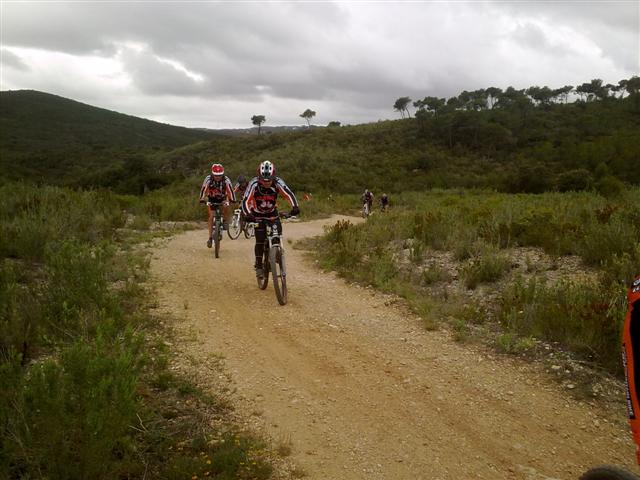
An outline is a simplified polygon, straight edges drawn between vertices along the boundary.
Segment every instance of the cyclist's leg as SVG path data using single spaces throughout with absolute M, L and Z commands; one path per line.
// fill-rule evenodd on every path
M 230 213 L 231 211 L 230 206 L 223 203 L 221 209 L 222 207 L 222 215 L 223 225 L 225 230 L 228 230 L 228 226 L 230 217 Z

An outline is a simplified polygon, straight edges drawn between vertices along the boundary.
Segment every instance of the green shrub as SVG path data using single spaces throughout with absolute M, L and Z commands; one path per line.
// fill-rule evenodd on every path
M 505 273 L 510 269 L 510 261 L 505 255 L 498 253 L 495 249 L 485 248 L 464 267 L 462 268 L 461 273 L 467 288 L 474 289 L 481 283 L 489 283 L 494 282 L 502 278 Z
M 533 279 L 527 282 L 519 280 L 503 293 L 499 316 L 502 323 L 508 330 L 519 335 L 528 336 L 559 342 L 614 371 L 619 371 L 619 345 L 620 333 L 626 309 L 624 287 L 615 285 L 605 286 L 594 284 L 563 281 L 552 286 L 541 280 Z
M 123 458 L 133 454 L 128 439 L 138 406 L 136 387 L 138 379 L 140 339 L 129 331 L 122 335 L 116 334 L 112 326 L 106 325 L 99 329 L 95 342 L 78 341 L 61 352 L 59 360 L 48 360 L 31 366 L 29 375 L 23 377 L 21 387 L 16 391 L 12 403 L 1 406 L 9 411 L 8 420 L 2 425 L 8 462 L 3 467 L 10 477 L 64 479 L 113 479 Z

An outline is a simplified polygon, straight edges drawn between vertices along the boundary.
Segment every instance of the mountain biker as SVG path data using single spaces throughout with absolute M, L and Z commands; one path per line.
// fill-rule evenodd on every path
M 239 175 L 237 179 L 237 183 L 234 187 L 234 193 L 236 194 L 236 198 L 241 200 L 243 197 L 246 190 L 248 186 L 248 182 L 245 176 L 241 175 Z
M 298 202 L 294 194 L 282 179 L 275 175 L 275 165 L 269 161 L 262 161 L 259 166 L 256 177 L 251 180 L 242 200 L 242 209 L 246 220 L 250 222 L 265 219 L 273 219 L 279 235 L 282 233 L 282 226 L 278 214 L 276 202 L 279 193 L 283 196 L 291 206 L 290 216 L 298 215 L 300 211 Z M 264 251 L 264 242 L 266 238 L 266 225 L 260 221 L 255 230 L 255 263 L 254 267 L 258 278 L 262 278 L 264 274 L 262 262 Z
M 199 199 L 200 203 L 208 202 L 208 225 L 209 237 L 206 244 L 208 248 L 212 248 L 213 227 L 216 205 L 222 205 L 223 226 L 224 230 L 228 228 L 229 202 L 235 202 L 235 195 L 233 190 L 231 181 L 224 173 L 224 167 L 218 163 L 214 163 L 211 168 L 211 173 L 205 179 L 201 187 Z
M 632 284 L 628 293 L 628 311 L 624 322 L 622 351 L 623 363 L 627 387 L 627 408 L 630 426 L 632 431 L 633 438 L 636 444 L 636 454 L 638 463 L 640 464 L 640 276 L 638 276 Z
M 380 202 L 380 207 L 382 212 L 386 211 L 388 207 L 389 203 L 389 201 L 388 197 L 386 193 L 383 193 L 380 198 L 379 200 Z
M 365 189 L 365 190 L 361 197 L 361 201 L 364 205 L 366 203 L 368 206 L 368 211 L 371 212 L 371 207 L 373 202 L 374 196 L 372 192 L 367 189 Z

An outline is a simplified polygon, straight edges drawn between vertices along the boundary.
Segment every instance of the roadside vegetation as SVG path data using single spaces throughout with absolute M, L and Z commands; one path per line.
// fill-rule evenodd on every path
M 507 194 L 478 191 L 437 191 L 421 194 L 403 194 L 395 197 L 394 209 L 386 214 L 375 214 L 361 225 L 338 221 L 318 243 L 318 257 L 323 267 L 336 270 L 346 277 L 405 297 L 418 313 L 423 314 L 428 327 L 435 328 L 440 320 L 449 321 L 462 340 L 475 329 L 489 329 L 497 347 L 505 351 L 521 350 L 533 346 L 531 338 L 563 344 L 586 360 L 618 374 L 621 370 L 619 359 L 619 336 L 626 308 L 625 295 L 627 285 L 640 270 L 640 189 L 634 188 L 613 199 L 593 193 Z
M 139 247 L 127 240 L 123 207 L 131 200 L 106 192 L 77 192 L 55 187 L 34 187 L 18 184 L 0 186 L 0 391 L 0 478 L 99 479 L 126 478 L 240 478 L 267 479 L 272 469 L 270 452 L 262 441 L 242 431 L 229 420 L 230 405 L 222 391 L 217 394 L 203 393 L 191 382 L 172 371 L 167 342 L 172 332 L 160 329 L 150 307 L 154 299 L 146 284 L 148 260 Z

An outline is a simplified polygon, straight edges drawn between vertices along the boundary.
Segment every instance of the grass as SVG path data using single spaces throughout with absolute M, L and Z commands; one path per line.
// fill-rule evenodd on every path
M 594 193 L 501 194 L 483 191 L 434 191 L 422 194 L 407 193 L 394 197 L 394 209 L 386 215 L 372 217 L 358 226 L 342 220 L 326 230 L 326 235 L 315 243 L 322 254 L 316 257 L 323 268 L 336 270 L 346 277 L 404 297 L 432 329 L 444 318 L 450 317 L 455 336 L 461 340 L 470 335 L 462 311 L 446 313 L 452 300 L 447 289 L 434 288 L 437 284 L 455 281 L 429 257 L 431 251 L 451 252 L 457 264 L 458 273 L 468 290 L 483 284 L 492 285 L 504 278 L 512 278 L 510 252 L 515 247 L 538 247 L 555 259 L 556 269 L 564 255 L 576 255 L 597 273 L 591 280 L 565 280 L 558 283 L 546 283 L 542 280 L 524 280 L 491 287 L 501 293 L 481 318 L 496 318 L 504 336 L 495 342 L 499 350 L 513 352 L 526 350 L 534 338 L 559 342 L 579 355 L 619 374 L 618 339 L 624 312 L 625 287 L 640 270 L 640 188 L 630 189 L 613 199 Z M 530 258 L 525 260 L 527 273 L 543 277 L 544 273 Z M 402 248 L 408 252 L 404 264 Z
M 132 237 L 125 236 L 125 243 L 115 243 L 124 221 L 120 199 L 106 192 L 77 192 L 53 187 L 31 188 L 20 184 L 0 186 L 0 385 L 0 478 L 100 479 L 123 478 L 269 478 L 273 456 L 262 441 L 244 432 L 225 417 L 231 405 L 223 392 L 203 393 L 192 381 L 172 372 L 164 340 L 168 332 L 158 332 L 158 323 L 149 313 L 152 295 L 145 287 L 149 261 L 140 248 L 132 248 Z M 208 426 L 212 415 L 222 419 L 220 430 Z M 162 335 L 162 343 L 153 339 Z

